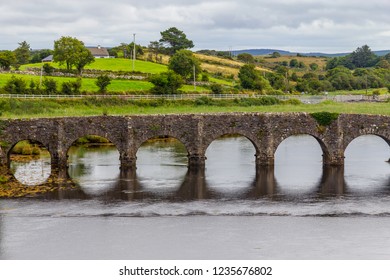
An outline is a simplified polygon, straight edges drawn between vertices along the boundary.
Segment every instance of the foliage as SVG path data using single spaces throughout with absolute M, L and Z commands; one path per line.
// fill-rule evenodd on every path
M 149 80 L 154 86 L 151 90 L 152 93 L 157 94 L 174 94 L 178 93 L 178 89 L 183 85 L 183 80 L 181 76 L 177 74 L 173 71 L 167 71 L 169 72 L 165 72 L 158 74 L 153 75 Z
M 241 61 L 248 64 L 253 64 L 255 61 L 254 57 L 252 57 L 254 56 L 248 53 L 241 53 L 237 55 L 237 60 Z
M 46 94 L 56 94 L 57 92 L 57 84 L 56 80 L 55 80 L 51 78 L 47 78 L 45 77 L 43 81 L 43 87 Z
M 106 92 L 107 88 L 111 83 L 111 78 L 106 75 L 102 75 L 100 76 L 99 76 L 95 82 L 95 83 L 99 88 L 99 92 L 103 92 L 102 93 Z
M 82 87 L 82 82 L 81 78 L 79 78 L 73 81 L 63 82 L 61 86 L 61 93 L 65 95 L 78 94 L 80 93 L 81 85 Z
M 185 33 L 175 27 L 172 27 L 164 31 L 160 32 L 162 38 L 158 41 L 163 44 L 165 49 L 167 53 L 171 55 L 180 50 L 193 48 L 194 46 L 193 42 L 187 38 Z
M 4 90 L 9 94 L 25 94 L 27 91 L 27 84 L 25 80 L 19 77 L 12 76 L 7 82 L 5 86 L 4 85 Z
M 69 72 L 74 65 L 77 69 L 81 74 L 82 69 L 88 64 L 92 63 L 94 60 L 94 58 L 88 49 L 83 45 L 85 44 L 76 38 L 70 37 L 63 37 L 58 40 L 54 42 L 54 46 L 53 61 L 58 62 L 62 65 L 62 64 L 66 64 L 66 68 Z
M 324 126 L 328 126 L 334 121 L 338 119 L 339 115 L 339 113 L 324 112 L 323 110 L 323 112 L 319 112 L 311 113 L 310 115 L 316 120 L 319 125 Z
M 220 84 L 215 84 L 215 83 L 210 86 L 210 87 L 213 94 L 223 94 L 224 92 L 223 86 Z
M 20 65 L 29 63 L 30 57 L 30 46 L 26 41 L 22 41 L 24 42 L 19 43 L 18 42 L 19 46 L 18 48 L 14 50 L 15 57 L 16 59 L 16 63 Z
M 48 63 L 44 63 L 42 67 L 43 68 L 43 72 L 48 75 L 52 74 L 54 70 L 54 67 L 52 66 Z
M 378 56 L 374 54 L 371 50 L 369 46 L 365 45 L 357 48 L 353 53 L 342 57 L 337 57 L 332 59 L 327 63 L 326 68 L 331 69 L 335 68 L 339 66 L 343 66 L 349 69 L 362 68 L 371 67 L 377 64 L 379 60 Z
M 255 68 L 255 66 L 250 64 L 243 65 L 240 69 L 238 76 L 240 80 L 241 86 L 245 89 L 260 90 L 258 91 L 262 92 L 265 90 L 270 89 L 271 87 L 268 81 L 264 78 L 261 75 Z
M 194 66 L 195 68 L 195 75 L 199 74 L 201 71 L 200 63 L 198 59 L 194 56 L 192 52 L 188 50 L 179 50 L 170 58 L 168 68 L 181 76 L 185 79 L 189 80 L 195 78 L 193 77 L 194 73 Z
M 149 45 L 148 44 L 148 49 L 150 56 L 151 59 L 149 60 L 153 60 L 153 54 L 156 62 L 161 62 L 158 57 L 159 54 L 163 52 L 163 44 L 161 42 L 157 41 L 151 41 Z
M 0 69 L 7 70 L 5 71 L 10 70 L 11 65 L 15 64 L 16 60 L 16 58 L 14 52 L 6 50 L 7 51 L 0 51 Z

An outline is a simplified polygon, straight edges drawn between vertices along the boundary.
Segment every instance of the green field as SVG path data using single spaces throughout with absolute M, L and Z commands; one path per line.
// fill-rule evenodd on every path
M 112 71 L 118 71 L 133 72 L 133 64 L 132 60 L 120 58 L 113 58 L 111 59 L 97 59 L 91 64 L 86 66 L 85 69 L 103 70 Z M 168 70 L 166 65 L 164 65 L 145 61 L 137 60 L 135 62 L 135 67 L 134 71 L 137 72 L 147 73 L 154 74 L 163 72 Z M 37 63 L 33 64 L 25 64 L 20 67 L 21 70 L 25 70 L 29 68 L 41 68 L 44 63 Z M 65 65 L 60 66 L 58 63 L 48 63 L 56 68 L 65 69 Z
M 107 87 L 108 92 L 119 92 L 117 93 L 125 92 L 142 91 L 146 91 L 150 90 L 153 86 L 152 84 L 146 81 L 121 80 L 112 80 L 110 85 Z M 0 87 L 3 87 L 6 83 L 12 76 L 21 77 L 27 82 L 27 88 L 32 79 L 36 84 L 40 84 L 40 78 L 39 76 L 12 74 L 5 74 L 1 73 L 0 76 Z M 83 78 L 81 91 L 89 93 L 97 92 L 98 88 L 95 84 L 96 79 L 88 78 Z M 47 77 L 56 80 L 59 91 L 60 90 L 61 84 L 68 81 L 73 81 L 77 78 L 67 77 Z

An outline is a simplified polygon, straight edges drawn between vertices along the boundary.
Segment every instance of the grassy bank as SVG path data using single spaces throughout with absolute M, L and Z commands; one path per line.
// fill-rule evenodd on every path
M 303 104 L 298 101 L 293 101 L 283 102 L 271 97 L 265 97 L 260 99 L 213 100 L 206 98 L 201 98 L 194 100 L 187 100 L 175 101 L 160 99 L 162 100 L 124 100 L 116 98 L 96 99 L 96 98 L 49 100 L 48 99 L 38 100 L 0 99 L 0 106 L 1 118 L 21 118 L 44 117 L 85 116 L 108 115 L 154 114 L 193 113 L 211 113 L 234 112 L 308 112 L 308 113 L 325 111 L 339 113 L 379 114 L 384 115 L 390 115 L 390 103 L 337 103 L 329 101 L 318 104 Z

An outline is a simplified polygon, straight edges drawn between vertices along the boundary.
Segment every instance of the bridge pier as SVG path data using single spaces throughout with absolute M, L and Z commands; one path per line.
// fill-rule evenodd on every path
M 256 169 L 260 169 L 261 167 L 268 166 L 273 166 L 274 164 L 274 154 L 273 154 L 260 153 L 255 155 L 256 167 Z
M 341 150 L 337 152 L 329 155 L 323 155 L 323 165 L 326 166 L 343 166 L 344 164 L 345 157 L 344 155 L 344 151 Z
M 188 157 L 188 168 L 192 170 L 200 170 L 205 168 L 206 159 L 207 159 L 205 155 L 195 154 L 189 154 Z

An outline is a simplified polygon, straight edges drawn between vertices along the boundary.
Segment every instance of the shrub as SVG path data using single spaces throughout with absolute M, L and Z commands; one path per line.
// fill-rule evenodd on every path
M 178 89 L 184 84 L 183 80 L 181 76 L 172 71 L 167 71 L 169 72 L 165 72 L 151 76 L 149 80 L 154 86 L 151 90 L 152 93 L 157 94 L 174 94 L 178 93 Z
M 43 68 L 43 72 L 48 75 L 51 75 L 53 73 L 54 69 L 55 68 L 48 63 L 46 63 L 41 67 Z
M 106 75 L 102 75 L 98 77 L 95 83 L 99 88 L 99 92 L 103 93 L 106 92 L 107 88 L 111 83 L 111 78 Z
M 81 85 L 81 80 L 79 77 L 78 79 L 74 81 L 70 81 L 62 83 L 61 88 L 61 93 L 67 95 L 75 94 L 79 94 L 80 93 Z
M 323 112 L 318 112 L 314 113 L 309 114 L 316 120 L 319 125 L 324 126 L 328 126 L 334 121 L 338 119 L 339 115 L 339 113 Z
M 12 76 L 7 82 L 4 87 L 4 90 L 9 94 L 25 94 L 27 91 L 27 85 L 26 81 L 22 78 Z
M 212 84 L 210 87 L 211 90 L 213 94 L 222 94 L 224 93 L 224 89 L 223 89 L 222 85 L 218 84 Z
M 53 79 L 49 78 L 45 78 L 43 81 L 43 85 L 45 93 L 48 94 L 56 94 L 57 92 L 57 82 Z

